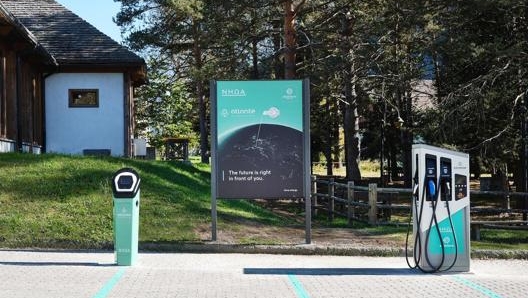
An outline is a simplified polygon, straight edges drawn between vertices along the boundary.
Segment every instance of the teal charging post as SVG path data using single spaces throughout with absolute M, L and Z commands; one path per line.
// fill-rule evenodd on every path
M 131 266 L 136 262 L 138 255 L 139 214 L 140 190 L 140 178 L 136 171 L 130 168 L 123 168 L 116 172 L 112 179 L 113 201 L 113 217 L 114 239 L 114 251 L 117 265 L 124 266 Z

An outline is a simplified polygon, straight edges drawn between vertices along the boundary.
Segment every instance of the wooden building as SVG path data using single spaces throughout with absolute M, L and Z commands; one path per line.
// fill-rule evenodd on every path
M 37 153 L 50 152 L 73 154 L 81 154 L 88 152 L 107 152 L 113 155 L 128 156 L 132 155 L 132 142 L 134 125 L 133 106 L 133 88 L 145 82 L 146 76 L 144 60 L 53 0 L 0 0 L 0 152 L 20 151 Z

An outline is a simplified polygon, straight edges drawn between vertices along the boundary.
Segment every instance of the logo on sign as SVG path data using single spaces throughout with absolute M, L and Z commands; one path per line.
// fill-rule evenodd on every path
M 296 98 L 298 96 L 294 95 L 294 90 L 290 87 L 285 90 L 285 94 L 282 97 L 287 100 L 292 100 Z
M 280 111 L 279 109 L 275 107 L 272 107 L 262 113 L 264 114 L 262 115 L 267 116 L 271 118 L 274 119 L 280 116 Z
M 245 97 L 246 95 L 246 93 L 244 89 L 222 89 L 221 91 L 221 95 L 225 97 Z
M 122 206 L 117 214 L 117 216 L 122 217 L 128 217 L 132 216 L 132 215 L 129 209 L 124 206 Z

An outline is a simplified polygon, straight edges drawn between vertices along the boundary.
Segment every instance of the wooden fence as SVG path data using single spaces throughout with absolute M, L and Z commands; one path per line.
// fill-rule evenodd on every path
M 316 179 L 314 175 L 312 178 L 312 206 L 313 210 L 312 214 L 317 215 L 321 209 L 327 212 L 329 220 L 332 221 L 336 215 L 346 217 L 349 222 L 355 220 L 362 221 L 366 221 L 371 224 L 379 224 L 378 216 L 387 219 L 392 210 L 399 210 L 410 211 L 410 204 L 392 204 L 392 198 L 402 194 L 408 194 L 409 198 L 412 193 L 411 189 L 397 188 L 380 188 L 374 183 L 369 184 L 368 187 L 355 185 L 351 180 L 345 184 L 336 182 L 334 178 L 325 179 Z M 321 193 L 322 185 L 326 185 L 326 193 Z M 367 221 L 359 214 L 368 213 Z M 336 204 L 346 207 L 340 209 L 336 209 Z
M 324 179 L 318 179 L 312 175 L 312 213 L 315 217 L 322 210 L 327 212 L 329 220 L 332 221 L 336 215 L 346 217 L 350 223 L 355 220 L 367 222 L 372 225 L 381 224 L 408 224 L 400 221 L 391 221 L 391 216 L 393 212 L 404 214 L 408 217 L 411 210 L 411 202 L 412 190 L 407 188 L 382 188 L 373 182 L 365 186 L 359 186 L 351 182 L 344 183 L 336 182 L 334 178 Z M 511 197 L 520 197 L 528 201 L 528 193 L 496 191 L 480 191 L 470 190 L 471 196 L 491 196 L 495 201 L 498 197 L 500 207 L 478 206 L 471 205 L 470 210 L 472 217 L 481 214 L 509 214 L 513 213 L 522 214 L 522 220 L 490 220 L 489 223 L 495 225 L 501 224 L 516 226 L 528 224 L 527 217 L 528 210 L 525 203 L 523 208 L 511 209 Z M 479 227 L 486 224 L 486 220 L 473 221 Z M 341 208 L 336 208 L 337 204 Z

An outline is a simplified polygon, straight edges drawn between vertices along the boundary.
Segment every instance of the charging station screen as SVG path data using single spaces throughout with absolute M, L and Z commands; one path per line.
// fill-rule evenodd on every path
M 426 155 L 426 174 L 428 178 L 436 177 L 436 159 L 435 157 L 430 155 Z
M 455 194 L 456 200 L 459 200 L 464 198 L 467 197 L 467 177 L 464 175 L 455 174 L 455 188 L 456 192 Z
M 132 176 L 128 176 L 124 175 L 120 177 L 119 178 L 117 182 L 119 190 L 120 189 L 131 189 L 132 187 L 133 182 L 133 178 Z
M 304 197 L 304 158 L 305 154 L 304 141 L 304 105 L 303 80 L 288 80 L 284 81 L 216 81 L 216 117 L 216 153 L 215 168 L 217 196 L 223 198 L 263 198 Z

